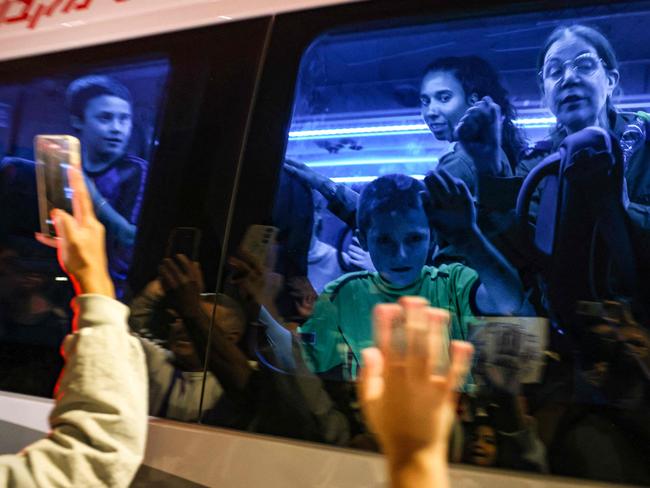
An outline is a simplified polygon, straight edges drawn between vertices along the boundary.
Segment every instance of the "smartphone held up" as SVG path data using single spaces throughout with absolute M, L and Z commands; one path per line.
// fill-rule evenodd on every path
M 36 174 L 39 210 L 39 217 L 41 232 L 45 237 L 55 238 L 56 234 L 53 223 L 50 217 L 52 210 L 57 208 L 72 214 L 72 205 L 73 191 L 70 186 L 68 173 L 71 169 L 81 171 L 80 141 L 76 138 L 68 135 L 36 135 L 34 141 L 34 150 L 36 162 Z

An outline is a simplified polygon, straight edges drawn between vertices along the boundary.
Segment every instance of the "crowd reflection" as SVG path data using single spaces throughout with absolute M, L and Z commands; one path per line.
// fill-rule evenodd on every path
M 472 340 L 477 354 L 460 396 L 449 448 L 450 460 L 477 465 L 645 484 L 650 483 L 650 286 L 650 152 L 647 148 L 649 114 L 618 111 L 612 97 L 620 81 L 617 58 L 609 40 L 592 28 L 574 25 L 553 30 L 539 53 L 537 66 L 543 97 L 558 123 L 546 139 L 527 145 L 514 123 L 515 110 L 495 68 L 477 56 L 439 58 L 425 68 L 420 87 L 421 115 L 435 138 L 455 144 L 422 181 L 400 174 L 383 175 L 360 188 L 334 182 L 301 162 L 286 160 L 280 174 L 272 226 L 254 226 L 229 260 L 225 285 L 216 293 L 206 290 L 200 265 L 182 253 L 165 257 L 156 276 L 131 302 L 130 327 L 144 345 L 149 371 L 150 415 L 369 450 L 380 449 L 361 412 L 354 385 L 363 366 L 361 350 L 376 344 L 370 318 L 374 305 L 397 302 L 403 296 L 419 296 L 451 314 L 445 339 Z M 36 370 L 55 360 L 40 356 L 38 347 L 60 343 L 70 319 L 57 304 L 70 293 L 53 284 L 58 268 L 47 268 L 53 257 L 18 259 L 22 245 L 0 244 L 0 326 L 5 374 L 0 389 L 12 389 L 12 367 Z M 108 234 L 127 263 L 134 236 L 143 179 L 129 204 L 131 217 L 119 219 L 123 240 Z M 108 167 L 120 158 L 130 160 L 125 151 L 130 125 L 110 145 Z M 48 395 L 55 381 L 46 374 L 24 392 Z M 110 207 L 100 194 L 94 202 L 100 218 Z M 449 360 L 443 356 L 436 372 L 444 371 Z M 405 339 L 395 332 L 393 339 L 406 348 Z M 102 101 L 126 100 L 104 93 Z
M 247 345 L 254 352 L 260 373 L 284 382 L 283 399 L 300 399 L 303 420 L 318 397 L 324 416 L 340 419 L 334 436 L 331 423 L 315 423 L 308 437 L 368 449 L 378 448 L 360 413 L 352 386 L 362 365 L 360 350 L 374 343 L 369 323 L 371 305 L 395 301 L 405 294 L 418 295 L 451 312 L 448 338 L 470 338 L 478 354 L 460 402 L 450 448 L 450 459 L 478 465 L 640 483 L 649 482 L 648 381 L 648 286 L 646 281 L 648 238 L 646 127 L 647 114 L 618 111 L 611 100 L 620 78 L 616 57 L 608 40 L 592 28 L 576 25 L 552 32 L 539 55 L 538 69 L 544 100 L 559 122 L 549 138 L 527 146 L 512 121 L 516 115 L 495 70 L 479 57 L 439 58 L 426 69 L 421 84 L 422 116 L 436 138 L 455 142 L 453 149 L 421 183 L 402 175 L 386 175 L 360 189 L 334 182 L 301 162 L 286 160 L 274 212 L 278 257 L 264 269 L 247 269 L 250 276 L 266 276 L 252 293 L 246 285 L 244 294 L 254 298 L 261 312 L 253 315 L 255 339 Z M 272 429 L 267 424 L 258 431 L 294 436 L 279 419 Z M 263 385 L 267 395 L 279 394 L 271 379 Z M 233 268 L 243 271 L 242 256 L 232 259 Z M 338 229 L 338 237 L 324 231 L 323 223 Z M 313 385 L 309 392 L 301 386 L 303 380 Z

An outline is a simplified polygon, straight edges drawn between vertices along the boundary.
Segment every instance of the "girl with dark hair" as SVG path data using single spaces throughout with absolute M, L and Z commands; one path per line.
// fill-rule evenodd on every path
M 516 111 L 499 79 L 499 75 L 488 62 L 476 56 L 438 58 L 425 68 L 421 84 L 420 97 L 423 118 L 436 138 L 440 140 L 458 141 L 453 150 L 440 158 L 439 165 L 466 183 L 472 192 L 476 194 L 476 182 L 478 174 L 487 173 L 497 176 L 507 176 L 513 174 L 520 153 L 525 146 L 524 138 L 515 125 Z
M 476 195 L 478 176 L 484 173 L 494 176 L 513 176 L 518 156 L 525 146 L 524 138 L 513 122 L 516 116 L 513 104 L 509 100 L 507 91 L 500 82 L 498 74 L 488 62 L 477 56 L 438 58 L 425 69 L 421 84 L 420 97 L 422 116 L 434 136 L 439 140 L 458 141 L 453 150 L 439 158 L 438 167 L 443 168 L 453 176 L 464 181 L 472 194 Z M 351 227 L 355 227 L 355 216 L 358 194 L 343 185 L 338 185 L 302 163 L 286 160 L 285 169 L 298 177 L 324 196 L 329 202 L 329 209 Z

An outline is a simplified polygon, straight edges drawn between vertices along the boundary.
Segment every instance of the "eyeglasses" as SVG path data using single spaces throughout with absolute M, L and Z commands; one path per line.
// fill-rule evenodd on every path
M 596 71 L 600 62 L 606 68 L 606 63 L 596 55 L 592 53 L 584 53 L 571 60 L 561 62 L 553 60 L 543 66 L 543 70 L 539 72 L 539 76 L 544 80 L 549 80 L 557 83 L 563 77 L 566 70 L 567 64 L 574 73 L 580 76 L 592 76 Z

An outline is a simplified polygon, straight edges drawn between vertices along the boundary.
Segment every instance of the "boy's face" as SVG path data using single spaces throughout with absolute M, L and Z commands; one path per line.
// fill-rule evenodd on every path
M 112 162 L 116 160 L 126 152 L 132 129 L 132 112 L 130 102 L 117 97 L 108 95 L 102 95 L 89 100 L 85 108 L 83 120 L 76 119 L 72 124 L 79 130 L 83 148 L 91 161 Z
M 481 425 L 476 428 L 473 434 L 473 437 L 469 445 L 470 458 L 470 462 L 476 465 L 483 466 L 492 466 L 496 463 L 497 453 L 496 434 L 493 428 L 485 425 Z
M 372 216 L 370 227 L 367 232 L 366 241 L 367 249 L 375 267 L 382 277 L 393 285 L 400 287 L 412 284 L 419 278 L 423 266 L 425 265 L 429 250 L 431 236 L 428 220 L 422 206 L 417 209 L 411 209 L 398 211 L 378 213 Z

